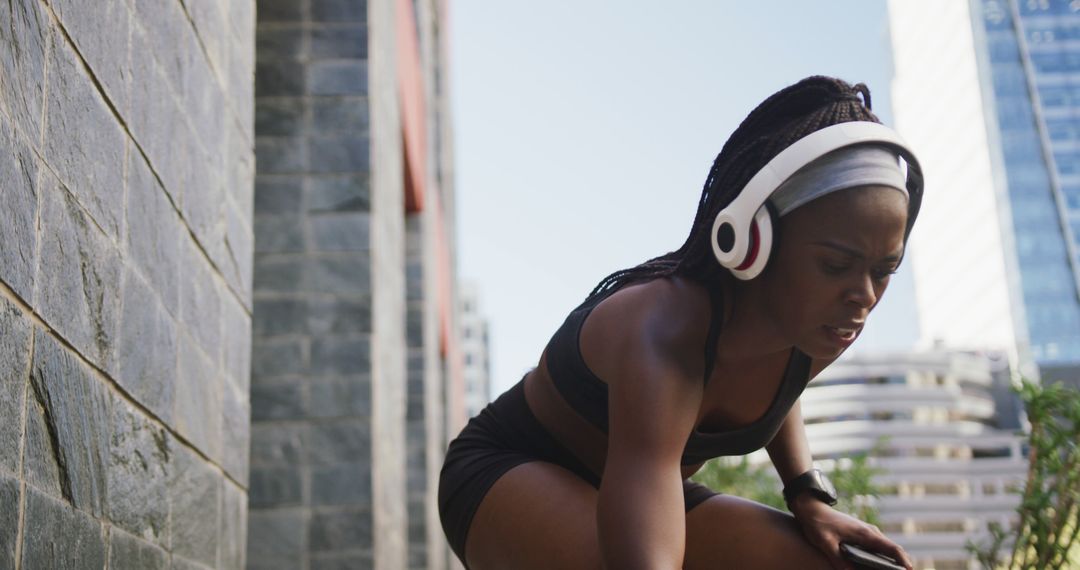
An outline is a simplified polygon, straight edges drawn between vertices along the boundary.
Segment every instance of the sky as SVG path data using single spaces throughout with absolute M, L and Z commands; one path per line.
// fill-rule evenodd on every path
M 481 312 L 489 318 L 493 397 L 508 388 L 537 363 L 544 346 L 567 315 L 605 275 L 677 248 L 687 237 L 707 171 L 726 139 L 750 110 L 770 94 L 809 75 L 831 75 L 870 86 L 874 111 L 888 124 L 891 65 L 885 0 L 776 1 L 678 0 L 667 2 L 579 0 L 452 0 L 450 5 L 451 108 L 453 113 L 459 278 L 478 284 Z M 851 352 L 904 350 L 914 344 L 917 332 L 910 268 L 904 264 Z

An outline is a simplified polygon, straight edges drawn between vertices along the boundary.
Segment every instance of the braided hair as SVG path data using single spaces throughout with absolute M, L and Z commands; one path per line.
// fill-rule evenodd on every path
M 785 148 L 811 133 L 834 124 L 855 121 L 882 122 L 870 111 L 871 103 L 869 89 L 862 83 L 851 85 L 840 79 L 822 76 L 811 76 L 776 92 L 755 108 L 741 123 L 727 141 L 713 163 L 705 182 L 693 224 L 688 237 L 679 249 L 649 260 L 637 266 L 617 271 L 604 278 L 587 297 L 586 303 L 609 294 L 627 285 L 670 276 L 685 276 L 708 286 L 716 284 L 731 273 L 717 262 L 712 252 L 711 239 L 712 223 L 718 212 L 730 204 L 754 174 Z

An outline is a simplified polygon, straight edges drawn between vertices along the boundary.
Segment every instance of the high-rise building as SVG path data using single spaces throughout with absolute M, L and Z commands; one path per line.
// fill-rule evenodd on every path
M 824 467 L 847 460 L 855 453 L 870 453 L 872 466 L 880 470 L 873 480 L 881 493 L 876 501 L 882 530 L 906 549 L 920 568 L 961 570 L 975 567 L 964 545 L 970 540 L 985 540 L 988 522 L 1008 523 L 1016 518 L 1017 490 L 1026 475 L 1027 464 L 1022 453 L 1022 442 L 1013 429 L 1019 424 L 1014 395 L 1007 390 L 1012 380 L 1005 355 L 933 351 L 920 353 L 855 357 L 835 362 L 810 383 L 800 400 L 813 459 Z
M 1004 349 L 1025 374 L 1032 375 L 1036 363 L 1043 378 L 1080 384 L 1080 261 L 1077 238 L 1080 233 L 1080 2 L 1065 0 L 889 0 L 889 11 L 894 63 L 893 108 L 897 128 L 919 154 L 927 182 L 923 211 L 911 239 L 918 313 L 923 344 L 962 349 Z
M 488 321 L 479 309 L 479 291 L 475 284 L 467 282 L 459 286 L 459 319 L 461 352 L 463 357 L 463 381 L 465 412 L 468 418 L 477 415 L 491 399 L 491 375 L 490 370 Z

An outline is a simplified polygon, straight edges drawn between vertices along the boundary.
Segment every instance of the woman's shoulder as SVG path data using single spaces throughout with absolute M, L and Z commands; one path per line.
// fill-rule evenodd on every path
M 595 307 L 583 326 L 581 342 L 584 352 L 610 356 L 660 358 L 696 370 L 703 365 L 702 352 L 713 314 L 713 298 L 705 284 L 682 277 L 665 277 L 626 286 L 608 296 Z

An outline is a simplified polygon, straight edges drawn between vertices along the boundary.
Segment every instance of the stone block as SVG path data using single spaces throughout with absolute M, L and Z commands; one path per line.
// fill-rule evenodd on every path
M 316 22 L 331 22 L 335 23 L 358 22 L 367 22 L 367 0 L 311 0 L 311 19 Z
M 307 148 L 302 138 L 270 137 L 259 136 L 256 140 L 256 149 L 255 147 L 257 170 L 258 174 L 284 174 L 302 172 L 307 168 Z
M 220 560 L 218 568 L 222 570 L 243 570 L 245 566 L 247 527 L 247 496 L 245 491 L 227 480 L 224 484 L 221 530 L 222 534 L 220 549 Z
M 181 209 L 188 227 L 192 232 L 210 260 L 218 262 L 225 231 L 224 222 L 224 200 L 227 192 L 223 179 L 216 176 L 210 159 L 213 154 L 204 152 L 194 139 L 195 134 L 185 139 L 191 143 L 187 153 L 193 162 L 186 171 L 183 199 L 181 203 Z
M 305 105 L 303 100 L 299 98 L 282 98 L 278 99 L 264 98 L 257 104 L 255 112 L 255 127 L 257 136 L 298 136 L 304 133 L 305 127 Z
M 26 503 L 21 568 L 47 568 L 51 570 L 79 570 L 89 568 L 104 568 L 106 561 L 106 548 L 100 523 L 89 515 L 47 496 L 28 486 L 26 490 Z
M 240 130 L 249 148 L 255 139 L 254 129 L 256 44 L 254 30 L 254 26 L 250 26 L 243 39 L 232 47 L 229 53 L 231 58 L 228 86 L 229 96 Z M 236 2 L 229 2 L 230 6 L 235 7 L 241 4 L 250 3 L 250 0 L 241 0 Z
M 367 135 L 343 135 L 341 136 L 326 136 L 312 137 L 308 139 L 308 164 L 312 172 L 319 173 L 334 173 L 367 172 L 372 161 L 372 151 L 369 147 Z
M 310 559 L 309 566 L 309 570 L 347 570 L 362 569 L 367 570 L 375 568 L 373 552 L 369 551 L 354 552 L 348 553 L 333 553 L 329 554 L 319 553 L 313 554 Z
M 160 548 L 137 538 L 114 527 L 109 531 L 109 570 L 169 570 L 169 559 L 167 553 Z
M 132 152 L 129 157 L 128 168 L 127 215 L 127 251 L 163 302 L 166 309 L 174 316 L 178 315 L 180 246 L 185 233 L 181 226 L 181 222 L 168 196 L 140 153 Z
M 171 570 L 213 570 L 213 566 L 204 564 L 187 559 L 176 555 L 171 556 Z
M 246 312 L 235 299 L 223 296 L 222 305 L 222 316 L 224 336 L 223 343 L 223 358 L 224 370 L 231 383 L 242 393 L 247 393 L 250 384 L 251 368 L 251 342 L 252 332 L 251 319 Z
M 226 163 L 233 166 L 228 169 L 229 181 L 229 190 L 236 208 L 240 215 L 250 227 L 253 213 L 255 189 L 254 160 L 254 150 L 253 139 L 246 138 L 239 128 L 234 125 L 228 132 L 228 149 L 229 155 Z
M 124 155 L 127 138 L 76 55 L 60 34 L 54 34 L 47 75 L 48 82 L 44 142 L 45 159 L 65 186 L 75 195 L 94 221 L 112 238 L 120 241 L 123 219 L 123 189 Z M 97 10 L 96 3 L 93 8 L 87 6 L 86 11 Z
M 176 324 L 147 285 L 130 268 L 125 271 L 120 335 L 116 350 L 119 370 L 117 381 L 133 398 L 145 406 L 166 423 L 172 422 L 173 400 L 177 378 L 177 329 Z
M 229 20 L 238 44 L 245 45 L 249 39 L 254 36 L 256 24 L 256 4 L 255 0 L 238 0 L 229 3 Z
M 267 467 L 286 467 L 295 466 L 306 460 L 306 451 L 304 447 L 308 429 L 307 426 L 294 424 L 277 424 L 260 422 L 252 425 L 250 461 L 252 470 Z
M 20 486 L 18 480 L 0 475 L 0 568 L 16 568 L 16 549 L 19 525 L 19 512 L 21 503 Z
M 113 353 L 116 339 L 120 299 L 121 259 L 112 242 L 103 234 L 70 194 L 58 186 L 52 176 L 42 176 L 43 203 L 40 224 L 42 230 L 35 306 L 46 322 L 91 362 L 107 371 L 114 371 Z
M 18 474 L 22 441 L 24 400 L 29 377 L 31 325 L 30 320 L 16 307 L 5 299 L 0 298 L 0 347 L 0 418 L 6 418 L 0 424 L 0 473 Z
M 183 86 L 183 100 L 198 139 L 218 168 L 213 169 L 211 173 L 217 178 L 224 174 L 224 163 L 226 138 L 223 133 L 231 125 L 225 121 L 228 114 L 228 103 L 232 100 L 218 78 L 228 79 L 228 71 L 221 68 L 228 65 L 228 59 L 215 62 L 217 66 L 217 77 L 196 43 L 192 41 L 191 48 L 199 50 L 187 70 Z M 220 12 L 217 2 L 206 6 L 205 10 L 210 13 Z M 225 57 L 227 54 L 220 54 L 216 57 Z M 202 3 L 208 0 L 197 0 Z
M 307 301 L 303 299 L 276 299 L 256 300 L 253 321 L 253 328 L 254 334 L 261 338 L 280 335 L 299 334 L 306 334 Z
M 260 384 L 269 379 L 299 375 L 307 372 L 307 347 L 301 340 L 288 338 L 284 339 L 268 340 L 258 339 L 253 343 L 252 358 L 252 384 Z
M 347 133 L 355 135 L 366 135 L 370 129 L 370 121 L 369 104 L 366 97 L 342 97 L 340 98 L 320 98 L 312 100 L 312 132 L 328 134 L 333 133 Z
M 154 171 L 172 199 L 172 203 L 178 205 L 186 167 L 190 164 L 185 145 L 176 144 L 177 139 L 188 131 L 184 122 L 185 112 L 176 101 L 169 81 L 154 55 L 154 44 L 140 25 L 133 25 L 132 30 L 132 51 L 131 111 L 126 118 L 132 135 L 146 154 Z M 153 6 L 169 6 L 174 2 L 150 2 L 140 1 L 135 3 L 136 11 L 145 10 Z
M 338 26 L 328 27 L 316 27 L 311 30 L 310 45 L 312 59 L 367 59 L 367 48 L 368 44 L 367 27 L 362 25 L 342 27 Z
M 226 11 L 229 3 L 224 3 L 211 0 L 185 0 L 187 11 L 191 19 L 214 68 L 222 79 L 227 77 L 229 72 L 227 51 L 233 45 L 234 41 L 231 36 L 230 27 Z
M 303 291 L 304 272 L 307 259 L 304 255 L 294 254 L 273 254 L 257 253 L 255 258 L 254 281 L 258 286 L 256 293 L 298 293 Z
M 370 505 L 372 501 L 371 461 L 359 461 L 351 460 L 339 464 L 312 468 L 310 496 L 312 505 L 319 506 L 361 506 Z
M 371 268 L 370 256 L 365 253 L 340 253 L 336 254 L 324 254 L 318 257 L 310 258 L 304 275 L 304 290 L 315 293 L 323 293 L 350 296 L 368 296 L 371 292 Z
M 344 338 L 336 336 L 319 337 L 312 340 L 311 369 L 314 374 L 344 376 L 367 373 L 371 372 L 371 338 L 367 335 L 354 338 Z
M 178 338 L 179 353 L 178 374 L 174 399 L 174 427 L 193 444 L 211 458 L 220 458 L 222 451 L 222 379 L 216 367 L 196 348 L 195 344 L 187 335 L 181 334 Z
M 256 13 L 258 22 L 299 22 L 303 20 L 302 8 L 300 3 L 295 0 L 258 0 L 256 4 Z
M 423 346 L 424 340 L 424 314 L 423 307 L 410 307 L 406 312 L 406 341 L 408 346 L 415 347 Z
M 247 561 L 249 568 L 280 570 L 289 570 L 303 567 L 306 548 L 306 517 L 304 511 L 298 510 L 250 511 L 248 522 Z
M 53 489 L 77 508 L 99 518 L 103 515 L 105 506 L 109 441 L 110 397 L 106 387 L 92 375 L 89 369 L 50 335 L 39 329 L 35 333 L 33 366 L 31 376 L 32 393 L 36 405 L 28 407 L 35 412 L 35 426 L 43 426 L 47 432 L 28 439 L 26 454 L 26 466 L 29 480 L 45 490 Z M 38 483 L 39 475 L 55 475 L 57 480 Z
M 307 324 L 306 331 L 317 336 L 336 334 L 367 333 L 372 333 L 371 298 L 346 299 L 344 298 L 332 299 L 310 298 L 307 304 Z
M 180 283 L 180 323 L 188 330 L 199 346 L 210 359 L 211 364 L 217 364 L 221 357 L 221 299 L 209 262 L 191 241 L 185 239 L 181 246 L 182 265 L 185 270 Z
M 276 467 L 252 468 L 251 473 L 251 480 L 249 501 L 251 509 L 276 508 L 294 506 L 300 506 L 302 502 L 302 491 L 300 469 L 294 465 L 290 467 Z
M 342 419 L 312 424 L 309 429 L 305 449 L 309 465 L 332 465 L 371 457 L 371 432 L 369 419 Z
M 248 475 L 251 412 L 247 392 L 242 392 L 237 388 L 228 383 L 223 386 L 222 429 L 223 450 L 221 464 L 226 473 L 241 484 L 247 485 Z
M 255 69 L 255 83 L 254 94 L 256 98 L 279 96 L 299 96 L 304 95 L 308 84 L 305 73 L 306 66 L 296 61 L 280 60 L 262 61 L 261 59 L 256 62 Z
M 304 386 L 298 382 L 281 381 L 272 383 L 263 383 L 251 387 L 251 405 L 253 421 L 303 419 L 307 416 L 304 393 Z
M 317 212 L 330 211 L 336 212 L 351 211 L 370 211 L 370 177 L 366 173 L 360 175 L 314 176 L 310 178 L 310 183 L 307 199 L 307 207 L 310 212 Z
M 4 100 L 16 126 L 31 141 L 38 141 L 41 133 L 41 121 L 45 79 L 45 55 L 51 30 L 44 4 L 40 2 L 0 2 L 0 97 Z M 12 180 L 5 176 L 3 180 Z
M 170 469 L 171 446 L 175 445 L 166 431 L 158 427 L 127 402 L 116 400 L 113 406 L 111 435 L 110 439 L 107 488 L 109 521 L 140 539 L 165 547 L 169 545 L 168 477 Z
M 365 549 L 371 547 L 373 543 L 372 528 L 372 519 L 370 510 L 361 508 L 356 510 L 327 512 L 316 512 L 312 514 L 309 529 L 309 549 L 313 552 Z
M 225 237 L 223 258 L 219 265 L 223 277 L 228 285 L 246 304 L 250 305 L 253 271 L 254 239 L 253 231 L 250 225 L 251 214 L 243 215 L 231 201 L 227 201 L 224 206 L 225 222 Z
M 274 27 L 262 27 L 256 31 L 258 57 L 260 61 L 285 60 L 306 60 L 303 41 L 304 33 L 304 28 L 299 26 L 291 27 L 274 26 Z
M 261 253 L 297 253 L 306 250 L 301 216 L 294 215 L 262 215 L 257 217 L 255 221 L 255 251 Z
M 371 245 L 370 214 L 363 212 L 313 214 L 308 218 L 312 236 L 312 245 L 315 251 L 367 251 Z
M 258 176 L 255 183 L 254 212 L 256 216 L 265 215 L 297 215 L 302 213 L 303 176 L 296 176 L 284 175 L 280 176 Z
M 345 417 L 370 417 L 371 411 L 371 394 L 370 375 L 364 374 L 341 378 L 313 379 L 310 388 L 310 401 L 308 415 L 312 417 L 324 418 Z
M 0 281 L 4 282 L 21 298 L 28 301 L 32 299 L 36 261 L 37 232 L 35 228 L 38 211 L 37 190 L 38 163 L 23 137 L 16 132 L 12 124 L 4 115 L 0 113 L 0 180 L 5 181 L 0 187 L 0 243 L 5 244 L 0 250 Z M 0 76 L 0 85 L 6 79 Z M 0 14 L 6 8 L 0 6 Z M 2 34 L 11 30 L 0 30 Z M 0 54 L 1 59 L 8 54 Z
M 80 54 L 87 63 L 109 99 L 122 117 L 127 115 L 129 107 L 127 82 L 131 76 L 128 54 L 131 14 L 126 0 L 101 0 L 91 4 L 77 0 L 51 0 L 50 5 Z
M 368 76 L 367 62 L 363 60 L 317 60 L 305 67 L 308 75 L 306 84 L 302 81 L 294 79 L 288 84 L 291 89 L 306 87 L 310 95 L 366 95 L 368 87 Z M 274 86 L 280 82 L 273 83 L 276 77 L 270 76 L 266 79 Z M 295 94 L 292 90 L 288 92 L 276 92 L 273 94 Z
M 171 541 L 173 553 L 213 567 L 217 564 L 219 542 L 221 537 L 222 475 L 184 445 L 176 445 L 173 452 L 172 469 L 169 480 L 169 502 L 171 513 Z

